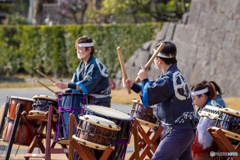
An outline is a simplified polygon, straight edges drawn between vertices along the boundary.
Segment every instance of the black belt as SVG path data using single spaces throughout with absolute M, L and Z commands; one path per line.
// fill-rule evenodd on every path
M 187 121 L 189 122 L 175 124 L 171 125 L 167 125 L 168 128 L 165 134 L 162 139 L 176 126 L 185 126 L 192 127 L 194 132 L 196 133 L 196 129 L 197 131 L 196 126 L 198 122 L 195 121 L 197 120 L 193 120 L 191 121 Z

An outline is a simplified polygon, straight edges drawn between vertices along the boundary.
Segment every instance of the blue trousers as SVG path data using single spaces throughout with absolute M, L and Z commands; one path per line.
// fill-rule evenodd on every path
M 194 132 L 192 127 L 190 126 L 185 126 L 177 125 L 161 140 L 151 160 L 192 160 L 191 150 L 191 146 L 194 140 L 195 136 L 195 132 Z

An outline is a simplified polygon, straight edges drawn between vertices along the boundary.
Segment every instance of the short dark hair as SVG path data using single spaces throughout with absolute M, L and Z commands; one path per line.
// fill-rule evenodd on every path
M 165 62 L 167 64 L 173 64 L 177 63 L 176 57 L 177 53 L 177 49 L 174 43 L 173 43 L 169 41 L 163 41 L 159 42 L 159 43 L 155 45 L 155 49 L 156 49 L 163 43 L 165 44 L 162 50 L 161 51 L 162 54 L 168 56 L 173 56 L 173 58 L 169 58 L 157 57 L 159 58 Z
M 92 38 L 91 38 L 87 36 L 85 36 L 78 38 L 75 42 L 75 46 L 76 48 L 77 44 L 84 43 L 92 43 L 93 42 Z M 93 55 L 95 50 L 94 46 L 90 47 L 85 47 L 86 51 L 88 48 L 91 48 L 91 53 L 89 54 Z

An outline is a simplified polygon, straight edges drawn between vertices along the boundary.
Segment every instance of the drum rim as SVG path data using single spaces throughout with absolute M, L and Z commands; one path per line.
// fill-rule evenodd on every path
M 9 96 L 10 99 L 13 99 L 11 98 L 15 99 L 26 100 L 34 102 L 35 101 L 31 98 L 23 97 L 13 96 Z
M 43 115 L 47 113 L 44 111 L 35 110 L 31 110 L 30 109 L 29 114 L 39 115 Z
M 96 105 L 87 105 L 83 106 L 84 109 L 88 111 L 91 111 L 98 114 L 98 115 L 111 118 L 117 120 L 115 119 L 120 120 L 124 120 L 129 121 L 134 120 L 133 116 L 132 116 L 121 111 L 115 109 L 102 106 Z M 129 116 L 129 118 L 125 118 L 115 117 L 104 114 L 94 111 L 93 110 L 88 108 L 90 106 L 101 107 L 105 107 L 103 108 L 114 111 L 120 112 L 128 116 Z
M 120 131 L 121 129 L 121 127 L 117 125 L 112 121 L 98 116 L 92 115 L 82 115 L 84 116 L 79 116 L 79 119 L 94 125 L 107 129 L 115 131 Z M 91 117 L 92 119 L 95 118 L 97 119 L 98 117 L 98 120 L 102 120 L 106 122 L 111 122 L 112 124 L 112 128 L 111 128 L 108 126 L 104 124 L 99 123 L 99 125 L 97 122 L 91 121 Z M 84 118 L 86 117 L 89 117 L 89 119 Z
M 240 117 L 240 111 L 228 108 L 218 108 L 219 111 L 232 115 L 238 117 Z M 234 112 L 235 112 L 235 113 L 234 114 Z M 237 115 L 237 113 L 238 113 L 238 114 Z
M 72 138 L 76 140 L 82 144 L 91 148 L 93 148 L 99 150 L 105 150 L 109 147 L 113 149 L 114 151 L 115 147 L 113 145 L 112 147 L 99 144 L 85 140 L 80 138 L 76 137 L 76 135 L 73 135 Z M 100 148 L 95 147 L 97 146 Z M 89 145 L 86 145 L 87 144 Z
M 45 115 L 47 112 L 48 111 L 44 112 L 46 111 L 33 110 L 30 110 L 29 113 L 29 115 L 38 115 L 45 116 Z M 59 116 L 55 114 L 54 113 L 52 118 L 54 122 L 56 122 L 58 117 Z M 47 121 L 47 118 L 46 120 L 40 119 L 38 120 Z
M 211 114 L 213 113 L 208 113 L 201 111 L 199 111 L 198 115 L 202 117 L 207 117 L 211 119 L 216 120 L 217 119 L 219 115 Z
M 133 99 L 132 101 L 135 103 L 142 105 L 144 108 L 148 108 L 146 107 L 144 107 L 143 104 L 141 100 Z M 153 106 L 148 106 L 148 107 L 153 108 Z
M 217 127 L 213 126 L 212 127 L 208 127 L 211 129 L 215 131 L 219 129 L 221 129 L 227 137 L 240 141 L 240 135 L 231 131 Z M 237 137 L 238 138 L 235 137 L 236 135 Z
M 147 126 L 154 129 L 154 128 L 158 128 L 158 125 L 144 120 L 137 118 L 136 118 L 140 124 L 141 124 L 145 126 Z
M 58 102 L 58 99 L 57 98 L 45 95 L 37 95 L 33 96 L 33 98 L 34 100 L 39 99 L 51 100 L 57 102 Z

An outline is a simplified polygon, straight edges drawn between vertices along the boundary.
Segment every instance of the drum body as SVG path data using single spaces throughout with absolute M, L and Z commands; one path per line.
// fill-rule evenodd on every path
M 20 124 L 18 125 L 15 137 L 14 143 L 17 144 L 24 145 L 28 145 L 26 146 L 30 145 L 34 137 L 34 135 L 30 130 L 28 126 L 21 121 L 20 120 Z M 13 128 L 14 124 L 14 121 L 9 121 L 9 122 L 4 135 L 4 141 L 5 141 L 9 142 Z
M 23 105 L 23 111 L 26 111 L 28 113 L 31 109 L 32 111 L 32 105 L 34 101 L 33 99 L 26 98 L 22 97 L 18 97 L 12 96 L 10 97 L 9 98 L 9 102 L 10 106 L 9 113 L 9 118 L 13 120 L 16 118 L 17 108 L 17 104 L 19 103 Z
M 113 145 L 114 139 L 115 141 L 117 130 L 118 132 L 121 128 L 111 121 L 97 116 L 91 115 L 90 115 L 79 116 L 80 120 L 77 130 L 76 135 L 79 139 L 77 139 L 79 142 L 90 147 L 94 147 L 96 149 L 101 149 L 103 150 L 107 148 L 107 146 L 108 146 L 112 147 Z
M 69 119 L 69 114 L 72 113 L 73 113 L 77 121 L 78 124 L 79 122 L 78 114 L 83 114 L 84 112 L 83 106 L 87 104 L 95 104 L 96 102 L 96 98 L 92 96 L 83 94 L 67 93 L 65 93 L 63 94 L 58 95 L 58 109 L 61 113 L 61 114 L 57 123 L 57 130 L 59 130 L 59 136 L 58 138 L 64 139 L 68 139 L 69 137 L 68 133 Z
M 11 97 L 8 97 L 9 109 L 9 113 L 5 119 L 6 123 L 5 124 L 7 125 L 4 131 L 4 135 L 3 140 L 8 142 L 10 139 L 11 134 L 13 129 L 14 121 L 16 117 L 17 111 L 17 106 L 20 102 L 21 105 L 22 103 L 23 109 L 22 111 L 26 111 L 27 113 L 32 109 L 32 105 L 34 101 L 35 100 L 31 99 L 22 97 L 9 96 Z M 34 136 L 34 135 L 30 130 L 29 128 L 23 120 L 20 120 L 19 124 L 18 124 L 14 142 L 15 144 L 26 145 L 30 145 Z
M 131 131 L 132 125 L 134 119 L 132 116 L 117 110 L 111 108 L 94 105 L 87 105 L 83 108 L 85 108 L 85 113 L 86 115 L 91 114 L 89 115 L 94 115 L 108 119 L 114 122 L 115 124 L 120 126 L 121 128 L 121 130 L 117 132 L 116 138 L 114 142 L 115 148 L 115 149 L 113 152 L 113 156 L 109 156 L 111 157 L 109 159 L 113 158 L 113 160 L 115 160 L 124 159 L 128 141 L 129 141 L 129 136 Z
M 229 139 L 232 144 L 234 145 L 238 145 L 239 141 L 240 133 L 240 111 L 238 111 L 228 108 L 219 108 L 219 111 L 221 111 L 221 113 L 217 119 L 216 126 L 224 131 L 225 130 L 230 132 L 226 134 L 225 134 Z M 235 136 L 230 136 L 233 135 Z M 237 135 L 234 135 L 235 134 Z
M 219 117 L 217 118 L 216 127 L 227 130 L 234 133 L 240 134 L 240 116 L 239 114 L 240 112 L 232 109 L 226 108 L 221 108 L 220 110 L 222 111 Z
M 36 95 L 34 96 L 33 97 L 34 101 L 35 100 L 32 106 L 33 106 L 32 109 L 33 110 L 41 111 L 46 112 L 49 110 L 49 106 L 54 106 L 57 110 L 58 106 L 58 102 L 57 98 L 52 97 L 44 95 Z M 56 114 L 56 111 L 55 112 Z
M 133 102 L 133 106 L 131 111 L 131 115 L 136 118 L 146 121 L 151 123 L 156 124 L 157 120 L 157 119 L 153 114 L 153 107 L 151 106 L 145 108 L 141 102 L 137 100 L 133 100 L 134 104 Z
M 28 114 L 39 115 L 44 115 L 48 110 L 49 112 L 49 106 L 51 106 L 55 107 L 55 109 L 59 108 L 58 107 L 58 102 L 57 98 L 44 95 L 35 95 L 34 97 L 33 95 L 34 102 L 32 106 L 32 110 L 28 112 L 30 113 Z M 41 124 L 43 120 L 35 119 L 37 120 L 32 120 L 34 125 L 39 125 Z M 54 121 L 56 120 L 57 116 L 56 110 L 52 110 L 54 111 L 53 112 Z
M 216 143 L 213 138 L 210 134 L 207 129 L 210 127 L 215 126 L 216 121 L 215 116 L 216 118 L 216 112 L 218 115 L 218 107 L 216 107 L 212 108 L 212 106 L 209 108 L 205 106 L 205 107 L 204 111 L 200 114 L 199 113 L 200 117 L 199 122 L 197 126 L 197 131 L 196 136 L 192 145 L 191 152 L 192 150 L 192 156 L 194 160 L 222 160 L 227 159 L 223 156 L 210 156 L 210 153 L 211 151 L 216 152 L 222 152 L 219 147 Z M 208 118 L 210 117 L 214 117 L 214 119 Z

